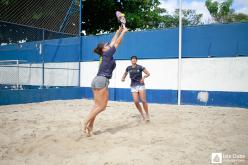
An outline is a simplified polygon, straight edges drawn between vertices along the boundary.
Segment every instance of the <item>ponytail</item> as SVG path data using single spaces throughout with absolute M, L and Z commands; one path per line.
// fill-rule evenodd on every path
M 95 53 L 101 56 L 103 53 L 102 49 L 103 49 L 105 44 L 103 43 L 99 43 L 95 49 L 94 47 L 94 53 Z

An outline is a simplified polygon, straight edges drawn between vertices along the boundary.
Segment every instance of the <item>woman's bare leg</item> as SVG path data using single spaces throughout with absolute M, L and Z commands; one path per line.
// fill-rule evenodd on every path
M 140 113 L 144 121 L 145 118 L 143 113 L 142 108 L 139 103 L 139 96 L 138 92 L 132 92 L 133 100 L 135 104 L 136 107 Z
M 90 131 L 92 130 L 96 116 L 106 108 L 108 100 L 108 89 L 106 88 L 102 88 L 104 89 L 95 89 L 94 91 L 94 95 L 95 105 L 92 110 L 91 109 L 85 121 L 84 126 L 84 130 L 91 132 Z
M 146 116 L 146 120 L 149 121 L 150 119 L 149 113 L 148 110 L 148 105 L 146 99 L 146 91 L 144 90 L 140 90 L 139 93 L 140 98 L 142 102 L 144 110 L 145 110 Z
M 93 126 L 96 116 L 95 117 L 91 119 L 88 125 L 88 129 L 89 127 L 91 131 L 93 130 Z M 96 97 L 96 93 L 97 93 L 95 89 L 92 90 L 94 99 L 94 105 L 92 110 L 94 110 L 95 109 L 97 104 L 95 99 Z

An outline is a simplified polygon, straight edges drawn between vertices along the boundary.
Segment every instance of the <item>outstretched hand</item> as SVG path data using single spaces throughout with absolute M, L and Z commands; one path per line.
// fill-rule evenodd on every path
M 123 32 L 127 32 L 129 30 L 124 26 L 120 26 L 118 30 L 116 31 L 119 33 L 123 31 Z
M 122 25 L 122 31 L 127 32 L 128 31 L 128 27 L 127 29 L 124 25 L 124 28 Z
M 121 32 L 123 30 L 122 26 L 119 26 L 119 30 L 118 28 L 117 32 Z

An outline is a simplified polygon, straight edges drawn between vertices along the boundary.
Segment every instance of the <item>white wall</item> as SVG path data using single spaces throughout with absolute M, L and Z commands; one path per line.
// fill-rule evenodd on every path
M 38 68 L 41 67 L 41 64 L 19 64 L 19 71 L 17 64 L 13 64 L 11 65 L 1 65 L 0 68 L 0 84 L 4 84 L 17 85 L 19 79 L 19 84 L 22 85 L 41 85 L 42 83 L 42 69 Z
M 151 73 L 151 77 L 147 78 L 145 84 L 146 82 L 146 87 L 150 89 L 176 89 L 177 75 L 177 61 L 175 60 L 139 60 L 138 63 L 139 64 L 147 68 L 147 70 Z M 127 66 L 131 65 L 131 64 L 129 60 L 118 60 L 120 61 L 116 61 L 117 66 L 113 73 L 112 79 L 110 81 L 110 86 L 108 87 L 125 88 L 129 88 L 130 84 L 130 80 L 129 75 L 127 77 L 125 82 L 121 82 L 121 80 L 122 76 L 125 71 Z M 82 62 L 81 65 L 81 86 L 86 87 L 90 87 L 92 79 L 96 76 L 98 69 L 99 62 Z
M 72 63 L 72 62 L 70 63 L 45 63 L 45 80 L 44 85 L 49 86 L 78 86 L 78 74 L 79 63 L 77 62 Z
M 220 91 L 248 92 L 248 57 L 238 57 L 234 58 L 200 58 L 182 59 L 182 90 Z M 145 81 L 147 89 L 166 89 L 177 90 L 177 59 L 160 59 L 154 60 L 138 60 L 138 64 L 144 66 L 152 75 Z M 45 64 L 45 85 L 50 86 L 78 86 L 78 62 L 72 62 L 70 63 L 49 63 Z M 35 67 L 41 67 L 41 64 L 20 64 L 20 66 L 24 66 L 27 68 L 19 68 L 19 83 L 22 85 L 42 85 L 42 68 L 32 68 Z M 127 77 L 125 82 L 121 82 L 121 78 L 127 66 L 131 65 L 130 60 L 118 60 L 116 69 L 114 70 L 112 79 L 110 81 L 110 88 L 129 88 L 130 82 L 129 76 Z M 98 69 L 99 62 L 81 62 L 81 87 L 90 87 L 92 79 L 96 76 Z M 0 84 L 15 84 L 17 81 L 17 68 L 5 67 L 0 67 Z M 74 70 L 62 69 L 64 68 L 69 68 Z
M 19 67 L 20 65 L 19 72 L 19 81 L 20 85 L 42 85 L 42 71 L 41 66 L 42 68 L 42 64 L 20 64 Z
M 18 78 L 19 80 L 19 85 L 38 85 L 38 86 L 42 85 L 42 64 L 19 64 L 19 75 L 18 72 L 18 68 L 16 64 L 8 65 L 9 66 L 14 66 L 12 67 L 8 67 L 0 66 L 0 84 L 5 84 L 16 85 L 18 82 Z M 47 86 L 78 86 L 79 67 L 79 63 L 77 62 L 70 62 L 72 63 L 66 62 L 68 63 L 45 63 L 44 76 L 45 80 L 44 85 Z
M 182 61 L 182 90 L 191 90 L 214 91 L 233 91 L 248 92 L 248 57 L 236 57 L 234 58 L 206 58 L 184 59 Z M 147 70 L 151 73 L 150 77 L 146 79 L 146 89 L 168 89 L 177 90 L 177 59 L 159 59 L 157 60 L 138 60 L 138 64 L 139 64 L 147 68 Z M 117 66 L 113 73 L 113 76 L 110 82 L 110 87 L 121 88 L 129 88 L 130 80 L 127 76 L 126 82 L 121 82 L 121 78 L 127 66 L 131 64 L 129 60 L 120 60 L 116 62 Z M 81 87 L 90 87 L 91 81 L 96 75 L 98 68 L 98 62 L 81 62 Z
M 237 57 L 235 58 L 216 58 L 194 59 L 184 59 L 182 67 L 182 89 L 187 90 L 195 90 L 218 91 L 229 91 L 244 92 L 248 92 L 248 57 Z

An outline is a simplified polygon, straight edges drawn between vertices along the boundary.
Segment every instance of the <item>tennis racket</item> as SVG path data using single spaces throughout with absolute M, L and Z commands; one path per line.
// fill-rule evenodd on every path
M 120 12 L 121 11 L 116 11 L 116 16 L 119 23 L 121 23 L 122 26 L 125 27 L 126 21 L 125 14 Z

